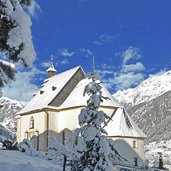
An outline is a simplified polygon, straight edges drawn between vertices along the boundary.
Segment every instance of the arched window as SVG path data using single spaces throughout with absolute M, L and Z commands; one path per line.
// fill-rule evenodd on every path
M 65 141 L 66 139 L 65 134 L 65 130 L 63 130 L 62 133 L 62 144 L 65 145 Z
M 26 130 L 25 135 L 25 139 L 28 139 L 28 132 Z
M 30 123 L 29 128 L 32 129 L 34 128 L 34 120 L 33 115 L 30 119 Z
M 134 166 L 138 166 L 138 158 L 136 156 L 134 159 Z
M 137 148 L 137 141 L 133 140 L 133 148 Z
M 39 148 L 39 131 L 37 131 L 35 132 L 36 138 L 37 143 L 36 141 L 37 146 L 38 147 L 36 147 L 38 152 Z

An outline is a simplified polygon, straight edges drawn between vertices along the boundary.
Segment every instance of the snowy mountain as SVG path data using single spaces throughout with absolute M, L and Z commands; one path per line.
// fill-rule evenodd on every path
M 16 131 L 16 121 L 15 117 L 17 112 L 18 112 L 23 108 L 26 103 L 24 102 L 19 102 L 15 100 L 10 99 L 6 97 L 1 97 L 0 100 L 0 136 L 0 141 L 4 139 L 13 140 L 14 138 L 14 134 Z
M 166 72 L 163 74 L 152 75 L 147 79 L 143 81 L 140 85 L 134 88 L 126 89 L 128 90 L 119 91 L 114 94 L 114 96 L 120 103 L 129 107 L 130 106 L 137 105 L 144 102 L 147 102 L 158 97 L 159 96 L 168 91 L 171 90 L 171 70 L 167 72 Z
M 127 110 L 134 120 L 142 130 L 147 136 L 146 144 L 147 143 L 155 141 L 167 140 L 171 139 L 171 131 L 170 133 L 171 127 L 171 71 L 167 72 L 159 75 L 155 75 L 151 76 L 140 84 L 140 85 L 133 89 L 123 90 L 125 91 L 119 91 L 113 95 Z
M 147 142 L 159 141 L 163 140 L 161 139 L 167 140 L 171 139 L 171 131 L 170 133 L 171 127 L 171 91 L 169 91 L 161 95 L 156 98 L 151 100 L 148 102 L 144 102 L 134 106 L 130 107 L 127 109 L 130 114 L 131 114 L 133 119 L 148 137 L 147 138 Z

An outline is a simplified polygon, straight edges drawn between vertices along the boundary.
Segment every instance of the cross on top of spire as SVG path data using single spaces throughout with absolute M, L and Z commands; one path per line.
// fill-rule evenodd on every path
M 95 56 L 92 56 L 92 72 L 95 72 Z

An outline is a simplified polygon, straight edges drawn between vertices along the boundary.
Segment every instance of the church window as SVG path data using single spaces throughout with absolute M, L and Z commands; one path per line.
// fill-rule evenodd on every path
M 28 132 L 26 130 L 25 135 L 25 139 L 28 139 Z
M 62 144 L 65 145 L 65 139 L 66 141 L 65 136 L 65 131 L 62 131 Z
M 30 123 L 29 128 L 32 129 L 34 128 L 34 120 L 33 115 L 30 119 Z
M 78 145 L 78 137 L 76 137 L 75 141 L 75 145 Z
M 124 115 L 126 123 L 129 129 L 130 128 L 132 127 L 132 126 L 128 117 L 126 114 L 125 110 L 124 112 Z
M 33 93 L 33 97 L 36 96 L 36 93 Z
M 133 148 L 137 148 L 137 141 L 133 140 Z
M 40 94 L 43 94 L 45 92 L 42 90 L 40 90 Z
M 134 166 L 138 166 L 138 158 L 136 156 L 134 159 Z
M 38 152 L 39 148 L 39 131 L 37 131 L 35 132 L 37 143 L 36 141 L 37 147 L 36 146 Z
M 55 90 L 56 90 L 57 87 L 53 86 L 52 87 L 53 92 Z

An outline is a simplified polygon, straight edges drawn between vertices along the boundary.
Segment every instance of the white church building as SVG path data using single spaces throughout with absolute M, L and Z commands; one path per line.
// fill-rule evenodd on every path
M 67 142 L 67 145 L 72 148 L 73 144 L 73 131 L 79 127 L 78 120 L 78 116 L 82 108 L 86 106 L 87 96 L 83 96 L 83 92 L 85 87 L 89 82 L 82 68 L 80 67 L 76 67 L 61 73 L 57 74 L 52 64 L 51 67 L 47 70 L 49 78 L 45 80 L 42 86 L 39 91 L 35 94 L 28 104 L 19 112 L 17 119 L 17 141 L 20 142 L 25 138 L 30 139 L 32 143 L 34 148 L 38 150 L 47 150 L 50 138 L 50 137 L 54 136 L 63 144 Z M 133 121 L 126 111 L 122 108 L 106 88 L 102 85 L 103 96 L 109 97 L 109 100 L 104 100 L 101 104 L 101 108 L 105 113 L 109 115 L 111 119 L 110 119 L 105 127 L 109 137 L 115 141 L 115 148 L 119 151 L 120 155 L 127 159 L 131 165 L 144 166 L 144 142 L 145 136 L 143 133 Z

